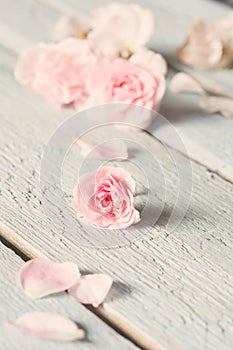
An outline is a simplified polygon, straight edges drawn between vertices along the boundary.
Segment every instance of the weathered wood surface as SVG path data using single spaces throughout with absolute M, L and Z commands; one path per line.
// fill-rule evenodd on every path
M 3 83 L 0 87 L 0 99 L 2 112 L 1 143 L 1 202 L 0 206 L 2 234 L 29 255 L 49 256 L 58 260 L 71 259 L 78 262 L 82 270 L 103 271 L 110 273 L 116 282 L 116 296 L 105 304 L 105 312 L 119 321 L 124 320 L 150 344 L 150 349 L 155 347 L 181 349 L 212 349 L 222 346 L 226 349 L 230 349 L 232 344 L 231 304 L 232 300 L 232 272 L 233 264 L 231 251 L 232 185 L 217 176 L 212 177 L 206 169 L 192 162 L 193 172 L 193 192 L 189 210 L 184 220 L 174 233 L 167 235 L 162 226 L 162 220 L 139 241 L 118 249 L 98 249 L 80 246 L 85 240 L 85 227 L 78 226 L 71 229 L 64 220 L 65 232 L 60 232 L 51 218 L 47 218 L 42 205 L 39 184 L 39 178 L 41 151 L 56 128 L 66 116 L 37 96 L 19 86 L 14 80 L 11 67 L 4 64 L 0 71 L 0 78 Z M 167 202 L 165 216 L 174 204 L 179 181 L 173 162 L 168 158 L 166 150 L 161 144 L 144 133 L 137 135 L 137 142 L 146 146 L 157 158 L 163 169 L 167 186 Z M 69 196 L 75 177 L 74 162 L 68 162 L 64 183 Z M 148 176 L 156 179 L 156 170 L 152 165 L 147 170 Z M 2 52 L 7 62 L 14 62 L 14 57 Z M 143 181 L 142 175 L 134 170 L 134 177 L 139 181 Z M 124 161 L 123 166 L 130 169 L 131 165 Z M 142 160 L 139 153 L 136 157 L 140 165 Z M 113 231 L 112 242 L 116 245 Z M 55 209 L 58 204 L 53 203 Z M 111 246 L 111 241 L 106 243 Z M 184 157 L 180 156 L 181 162 Z
M 90 311 L 70 297 L 69 295 L 65 293 L 35 301 L 31 300 L 25 296 L 18 285 L 17 274 L 23 263 L 23 261 L 9 249 L 0 242 L 0 299 L 1 303 L 0 324 L 1 349 L 8 350 L 17 349 L 21 350 L 38 349 L 45 347 L 52 350 L 64 348 L 68 350 L 79 349 L 87 350 L 92 349 L 99 349 L 103 350 L 108 348 L 117 350 L 120 349 L 128 350 L 139 349 L 129 341 L 123 338 Z M 45 341 L 21 334 L 17 331 L 4 326 L 4 322 L 8 320 L 14 321 L 23 314 L 32 311 L 41 311 L 58 313 L 68 317 L 76 322 L 86 330 L 87 335 L 84 340 L 64 344 L 52 341 Z
M 198 107 L 200 96 L 171 94 L 168 89 L 167 96 L 168 104 L 165 99 L 161 112 L 177 129 L 184 142 L 186 150 L 191 158 L 230 181 L 233 182 L 233 140 L 232 121 L 217 114 L 208 115 Z M 192 19 L 197 18 L 220 17 L 225 15 L 230 11 L 228 7 L 214 2 L 198 0 L 189 2 L 189 6 L 178 0 L 171 5 L 162 1 L 153 2 L 148 0 L 143 5 L 153 9 L 157 17 L 157 31 L 151 41 L 151 46 L 163 54 L 171 65 L 176 69 L 188 71 L 209 86 L 217 85 L 220 89 L 227 88 L 227 94 L 231 95 L 233 90 L 233 71 L 200 72 L 195 71 L 177 62 L 172 55 L 184 39 L 185 32 L 189 26 Z M 36 2 L 31 0 L 21 0 L 16 3 L 10 0 L 6 9 L 5 2 L 1 0 L 0 5 L 2 16 L 0 23 L 0 43 L 17 53 L 22 49 L 33 43 L 43 40 L 51 40 L 51 34 L 55 21 L 62 13 L 66 13 L 76 9 L 90 12 L 92 7 L 103 2 L 96 0 L 90 2 L 81 3 L 71 0 L 65 2 L 61 0 L 56 1 L 50 0 L 45 2 L 41 0 Z M 169 144 L 173 141 L 164 133 L 156 133 L 157 137 Z M 176 72 L 170 71 L 170 77 Z M 175 144 L 171 145 L 176 148 Z
M 165 148 L 150 136 L 143 134 L 137 135 L 137 142 L 155 154 L 163 170 L 167 188 L 166 208 L 162 219 L 139 240 L 124 247 L 112 249 L 99 249 L 82 246 L 85 241 L 85 228 L 80 225 L 71 229 L 64 219 L 64 232 L 60 231 L 51 218 L 47 218 L 41 202 L 39 179 L 41 152 L 57 126 L 69 115 L 68 111 L 59 111 L 42 99 L 21 87 L 14 80 L 12 72 L 15 61 L 15 54 L 1 48 L 0 87 L 1 127 L 0 172 L 1 195 L 0 200 L 1 234 L 30 256 L 48 256 L 58 260 L 70 259 L 77 261 L 82 270 L 105 271 L 111 274 L 116 282 L 113 294 L 101 312 L 128 329 L 131 337 L 141 337 L 141 341 L 147 348 L 176 349 L 231 349 L 233 342 L 232 310 L 233 280 L 232 239 L 231 235 L 232 223 L 232 185 L 217 176 L 213 176 L 206 169 L 191 161 L 193 169 L 193 189 L 190 207 L 185 218 L 175 232 L 167 234 L 163 225 L 175 202 L 179 181 L 176 169 Z M 195 151 L 195 145 L 202 147 L 211 155 L 211 165 L 205 164 L 208 168 L 213 165 L 213 156 L 232 166 L 232 122 L 217 115 L 209 116 L 196 112 L 196 97 L 176 96 L 168 94 L 163 105 L 164 114 L 170 114 L 170 118 L 174 117 L 176 126 L 181 128 L 188 141 L 193 140 L 192 148 L 198 162 L 203 155 Z M 2 40 L 6 35 L 1 34 L 0 42 L 10 49 L 17 51 L 27 42 L 39 40 L 38 35 L 45 36 L 55 16 L 53 10 L 43 6 L 40 13 L 32 11 L 27 23 L 8 22 L 3 20 L 1 25 L 6 34 L 11 28 L 11 37 L 10 44 Z M 75 180 L 76 171 L 73 160 L 80 164 L 74 149 L 64 167 L 64 188 L 69 196 Z M 144 184 L 144 177 L 130 163 L 124 162 L 123 167 L 130 169 L 138 181 Z M 157 169 L 153 162 L 147 170 L 148 176 L 156 180 Z M 180 115 L 183 109 L 181 103 L 185 103 L 186 109 L 182 119 Z M 134 156 L 142 166 L 140 152 Z M 116 245 L 113 231 L 112 240 L 107 245 Z M 185 158 L 177 152 L 180 162 L 185 162 Z M 44 21 L 48 26 L 43 27 L 39 32 L 39 27 Z M 30 2 L 30 8 L 40 6 Z M 221 129 L 225 136 L 218 136 Z M 28 31 L 34 22 L 34 30 Z M 91 7 L 95 2 L 84 5 Z M 173 111 L 171 106 L 177 101 Z M 139 195 L 139 201 L 145 197 Z M 17 44 L 14 50 L 14 39 Z M 52 203 L 56 209 L 57 203 Z

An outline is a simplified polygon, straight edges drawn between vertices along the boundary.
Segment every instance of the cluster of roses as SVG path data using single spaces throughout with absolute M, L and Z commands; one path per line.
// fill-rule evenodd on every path
M 155 26 L 154 16 L 152 12 L 135 4 L 127 4 L 111 3 L 96 8 L 90 18 L 83 14 L 74 14 L 61 18 L 55 26 L 54 33 L 58 41 L 51 43 L 41 43 L 22 52 L 15 70 L 16 79 L 22 84 L 30 88 L 35 92 L 44 96 L 58 105 L 74 107 L 80 109 L 105 103 L 118 102 L 136 104 L 149 109 L 157 110 L 165 92 L 165 76 L 167 69 L 166 63 L 162 56 L 144 47 L 154 32 Z

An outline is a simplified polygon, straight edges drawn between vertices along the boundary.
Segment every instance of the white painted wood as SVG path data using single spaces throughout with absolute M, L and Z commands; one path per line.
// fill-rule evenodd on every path
M 103 249 L 84 247 L 82 243 L 87 229 L 82 223 L 70 229 L 64 217 L 64 230 L 61 232 L 52 219 L 46 217 L 41 201 L 41 195 L 39 187 L 39 174 L 42 149 L 55 129 L 67 115 L 59 111 L 39 97 L 19 86 L 14 80 L 10 69 L 5 63 L 0 70 L 0 104 L 2 113 L 1 118 L 0 182 L 1 194 L 0 209 L 2 234 L 29 255 L 46 256 L 59 260 L 71 259 L 77 262 L 82 270 L 107 272 L 112 275 L 116 284 L 115 291 L 106 304 L 103 312 L 120 324 L 129 326 L 132 335 L 138 334 L 143 342 L 147 341 L 151 344 L 147 348 L 198 350 L 204 348 L 208 350 L 220 348 L 226 350 L 232 348 L 232 309 L 233 281 L 232 236 L 232 185 L 217 176 L 212 177 L 206 169 L 192 162 L 193 172 L 193 191 L 189 210 L 180 226 L 172 234 L 167 234 L 163 227 L 176 198 L 178 187 L 178 179 L 175 167 L 164 147 L 148 135 L 143 134 L 137 135 L 137 142 L 147 148 L 155 155 L 163 170 L 166 182 L 166 209 L 163 216 L 154 228 L 150 227 L 142 239 L 121 248 Z M 64 186 L 69 196 L 76 174 L 76 166 L 71 155 L 64 167 Z M 131 164 L 124 162 L 122 166 L 129 169 L 137 180 L 145 184 L 142 174 Z M 157 168 L 148 162 L 147 175 L 160 185 L 157 176 Z M 2 56 L 9 64 L 15 62 L 10 53 L 5 52 Z M 142 165 L 142 159 L 139 152 L 133 157 Z M 116 245 L 113 231 L 111 241 L 107 245 Z M 185 158 L 180 155 L 180 161 L 185 163 Z M 139 196 L 138 201 L 142 202 L 144 196 Z M 87 234 L 91 236 L 91 230 L 89 226 Z M 58 203 L 52 203 L 55 210 Z M 76 157 L 78 165 L 81 160 Z
M 39 188 L 39 175 L 41 151 L 58 125 L 69 115 L 68 111 L 61 112 L 42 99 L 21 87 L 14 80 L 11 72 L 16 58 L 9 52 L 1 50 L 0 84 L 0 105 L 1 111 L 0 188 L 1 192 L 0 203 L 1 228 L 2 234 L 29 255 L 47 256 L 60 260 L 71 259 L 78 262 L 82 270 L 105 271 L 111 274 L 116 282 L 114 293 L 106 304 L 103 312 L 121 325 L 130 327 L 130 336 L 139 335 L 144 343 L 147 339 L 150 343 L 146 348 L 177 349 L 181 350 L 218 349 L 232 349 L 233 338 L 232 315 L 233 264 L 232 257 L 232 185 L 217 176 L 213 176 L 204 168 L 192 162 L 193 172 L 193 194 L 189 210 L 180 226 L 171 234 L 167 234 L 163 227 L 167 216 L 173 207 L 178 186 L 177 172 L 164 147 L 147 135 L 137 135 L 137 142 L 147 147 L 157 158 L 163 169 L 166 181 L 167 197 L 166 209 L 160 221 L 141 239 L 124 247 L 112 249 L 99 249 L 81 246 L 80 241 L 86 230 L 81 224 L 74 227 L 71 233 L 64 218 L 64 232 L 60 231 L 51 219 L 46 217 L 41 201 L 41 194 Z M 181 125 L 179 118 L 176 124 L 181 126 L 183 134 L 189 127 L 188 142 L 192 141 L 192 149 L 199 145 L 228 165 L 232 164 L 231 148 L 229 144 L 232 123 L 216 115 L 212 116 L 215 121 L 213 135 L 217 135 L 221 125 L 224 133 L 217 144 L 213 136 L 208 140 L 210 129 L 210 117 L 205 124 L 203 113 L 199 123 L 196 119 L 196 135 L 193 122 Z M 69 196 L 75 178 L 76 170 L 71 153 L 64 168 L 64 188 Z M 33 27 L 37 37 L 27 27 L 25 20 L 22 38 L 38 41 L 39 25 Z M 17 40 L 19 27 L 3 21 L 5 29 L 11 28 L 12 38 L 11 46 L 4 44 L 11 50 L 13 40 Z M 145 183 L 142 174 L 125 161 L 122 166 L 129 169 L 140 183 Z M 147 174 L 157 182 L 157 170 L 148 162 Z M 174 103 L 174 97 L 168 96 L 164 106 L 172 119 L 172 110 L 169 104 Z M 196 104 L 194 99 L 184 97 L 187 109 L 190 103 Z M 134 156 L 141 165 L 140 152 Z M 111 244 L 116 245 L 113 231 Z M 143 201 L 144 196 L 138 196 L 139 203 Z M 180 155 L 180 161 L 185 163 L 185 158 Z M 49 19 L 49 13 L 40 17 Z M 200 149 L 192 153 L 200 154 Z M 21 45 L 18 40 L 17 51 Z M 183 109 L 178 104 L 178 111 Z M 92 6 L 91 2 L 84 6 Z M 36 12 L 32 12 L 31 20 Z M 53 203 L 55 209 L 58 203 Z
M 6 350 L 19 349 L 23 349 L 27 350 L 32 349 L 36 350 L 45 347 L 50 350 L 61 349 L 73 350 L 74 349 L 107 349 L 108 347 L 115 350 L 122 349 L 128 350 L 139 349 L 127 340 L 123 338 L 91 312 L 65 293 L 35 301 L 33 301 L 26 297 L 20 289 L 17 279 L 17 274 L 23 262 L 18 256 L 0 242 L 0 299 L 1 303 L 0 326 L 1 348 Z M 14 322 L 18 317 L 27 312 L 41 311 L 58 313 L 68 317 L 76 322 L 86 330 L 87 334 L 85 340 L 66 343 L 62 343 L 51 341 L 46 341 L 38 339 L 22 334 L 15 330 L 4 326 L 4 322 L 9 320 Z
M 190 158 L 203 165 L 210 170 L 218 174 L 229 181 L 233 182 L 233 121 L 223 117 L 218 114 L 209 114 L 205 112 L 199 107 L 199 103 L 202 97 L 197 95 L 172 93 L 168 87 L 166 95 L 161 108 L 160 113 L 168 119 L 175 127 L 180 136 L 183 140 L 187 153 Z M 172 139 L 166 134 L 166 130 L 154 130 L 152 134 L 173 147 L 179 150 L 174 144 Z M 176 73 L 171 69 L 168 75 L 168 85 L 171 77 Z
M 186 94 L 172 94 L 168 88 L 166 97 L 160 112 L 174 125 L 184 141 L 189 157 L 228 180 L 233 182 L 233 121 L 216 114 L 207 114 L 198 107 L 200 97 Z M 189 6 L 183 4 L 182 0 L 176 0 L 171 6 L 161 1 L 153 2 L 148 0 L 142 5 L 150 7 L 157 14 L 158 26 L 157 32 L 151 41 L 151 46 L 165 55 L 169 62 L 177 69 L 181 69 L 190 72 L 209 87 L 215 85 L 220 89 L 227 89 L 226 93 L 230 95 L 233 88 L 232 71 L 199 72 L 190 69 L 175 61 L 172 55 L 183 40 L 184 34 L 193 17 L 207 18 L 209 13 L 211 17 L 224 16 L 229 12 L 229 8 L 213 2 L 197 0 L 189 2 Z M 50 33 L 57 18 L 63 13 L 69 12 L 73 9 L 78 9 L 90 11 L 92 7 L 101 2 L 97 0 L 84 3 L 78 3 L 72 0 L 67 0 L 64 4 L 62 0 L 55 1 L 51 0 L 45 2 L 41 0 L 36 2 L 31 0 L 21 0 L 15 4 L 10 0 L 5 10 L 5 2 L 0 0 L 0 13 L 4 14 L 0 22 L 0 43 L 6 47 L 17 53 L 32 43 L 43 40 L 50 41 Z M 169 136 L 165 132 L 155 131 L 154 135 L 176 149 Z M 168 85 L 171 77 L 175 72 L 171 69 L 168 79 Z M 176 31 L 172 30 L 175 26 Z M 12 7 L 14 10 L 12 15 Z

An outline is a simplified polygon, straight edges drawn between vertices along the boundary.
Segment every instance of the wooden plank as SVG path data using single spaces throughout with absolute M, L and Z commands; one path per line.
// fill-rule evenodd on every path
M 217 173 L 229 181 L 233 182 L 233 154 L 231 151 L 233 148 L 233 124 L 232 120 L 228 120 L 216 114 L 209 115 L 201 110 L 198 106 L 200 98 L 195 96 L 179 95 L 170 93 L 168 89 L 166 99 L 163 103 L 160 113 L 166 117 L 177 129 L 184 142 L 187 152 L 192 159 L 205 166 L 210 170 Z M 198 0 L 186 2 L 181 0 L 175 0 L 172 4 L 159 0 L 155 2 L 149 0 L 145 1 L 138 1 L 142 6 L 146 6 L 155 12 L 157 20 L 157 30 L 150 43 L 151 47 L 164 55 L 169 63 L 175 70 L 184 71 L 193 75 L 208 89 L 215 87 L 227 95 L 233 96 L 233 70 L 222 70 L 207 72 L 194 70 L 182 64 L 175 59 L 174 54 L 183 41 L 186 33 L 190 25 L 195 18 L 199 18 L 206 19 L 226 16 L 230 11 L 229 7 L 215 2 Z M 95 6 L 101 3 L 99 0 L 89 2 L 82 5 L 73 0 L 67 0 L 64 6 L 64 2 L 51 0 L 44 2 L 44 0 L 39 0 L 39 3 L 52 6 L 56 11 L 62 13 L 71 12 L 71 9 L 83 10 L 89 12 Z M 159 132 L 152 132 L 157 137 L 171 146 L 177 149 L 168 135 Z M 168 86 L 172 75 L 176 72 L 171 70 L 169 75 Z M 128 1 L 122 1 L 124 4 Z
M 139 349 L 129 341 L 123 338 L 91 312 L 73 299 L 65 293 L 61 294 L 57 297 L 44 298 L 44 299 L 33 301 L 26 297 L 19 288 L 16 277 L 19 269 L 22 265 L 23 261 L 9 249 L 0 242 L 0 294 L 1 306 L 0 321 L 1 325 L 0 327 L 1 347 L 4 349 L 23 349 L 27 350 L 32 349 L 41 349 L 44 345 L 51 350 L 67 348 L 67 350 L 80 349 L 106 349 L 106 344 L 112 349 L 123 349 L 128 350 Z M 23 335 L 13 330 L 3 326 L 4 321 L 9 320 L 14 321 L 24 313 L 33 311 L 42 311 L 59 313 L 70 318 L 80 324 L 87 331 L 87 338 L 81 341 L 64 344 L 52 341 L 45 342 L 35 338 Z
M 39 97 L 18 86 L 14 81 L 11 72 L 16 59 L 6 52 L 1 51 L 1 58 L 4 63 L 1 70 L 1 100 L 2 118 L 1 141 L 3 145 L 1 152 L 1 186 L 2 192 L 0 208 L 2 233 L 10 240 L 30 255 L 41 255 L 53 257 L 59 260 L 71 258 L 78 262 L 83 270 L 89 269 L 109 272 L 113 274 L 118 286 L 116 294 L 101 312 L 123 325 L 127 324 L 131 332 L 139 333 L 143 340 L 150 339 L 150 348 L 154 348 L 158 343 L 161 348 L 188 349 L 212 348 L 232 349 L 232 339 L 231 306 L 232 302 L 232 260 L 231 249 L 232 187 L 217 177 L 212 178 L 206 170 L 192 163 L 194 172 L 192 201 L 185 219 L 175 233 L 168 235 L 161 225 L 163 220 L 141 240 L 119 249 L 99 249 L 80 247 L 81 228 L 71 235 L 59 232 L 50 219 L 46 218 L 41 203 L 41 195 L 39 189 L 39 169 L 42 144 L 46 144 L 51 134 L 67 114 L 56 110 Z M 174 194 L 177 190 L 177 177 L 174 168 L 167 159 L 167 155 L 160 144 L 151 139 L 146 135 L 140 135 L 138 142 L 147 146 L 158 158 L 164 169 L 168 188 L 167 213 L 174 202 Z M 68 166 L 67 173 L 73 177 L 72 163 Z M 66 179 L 67 192 L 70 193 L 71 183 Z M 155 171 L 153 167 L 147 172 L 154 177 Z M 13 33 L 12 40 L 17 37 L 10 23 Z M 135 172 L 135 176 L 141 180 L 139 174 Z M 124 163 L 123 167 L 131 166 Z
M 162 106 L 161 111 L 165 118 L 175 126 L 185 145 L 185 149 L 180 150 L 191 158 L 229 181 L 233 182 L 233 155 L 232 151 L 233 145 L 233 121 L 216 114 L 208 114 L 200 110 L 198 106 L 200 98 L 196 96 L 181 94 L 172 94 L 168 89 L 167 94 Z M 221 89 L 226 88 L 229 95 L 232 84 L 232 71 L 199 72 L 191 70 L 175 61 L 172 55 L 183 40 L 185 31 L 194 17 L 202 17 L 209 13 L 213 16 L 223 16 L 230 10 L 226 7 L 208 1 L 200 2 L 189 2 L 189 6 L 184 5 L 183 11 L 176 10 L 182 8 L 182 0 L 176 0 L 171 7 L 160 1 L 154 3 L 147 1 L 144 5 L 149 7 L 157 14 L 158 22 L 158 29 L 151 41 L 152 47 L 163 53 L 168 60 L 176 69 L 189 71 L 208 85 L 217 84 Z M 10 6 L 11 0 L 6 10 L 4 2 L 0 0 L 0 13 L 5 13 L 0 22 L 0 43 L 18 53 L 22 49 L 34 42 L 50 39 L 50 33 L 54 24 L 60 13 L 69 12 L 73 8 L 89 11 L 94 6 L 101 2 L 95 1 L 79 4 L 71 0 L 65 2 L 49 0 L 45 3 L 41 0 L 37 3 L 30 0 L 20 0 L 16 6 Z M 176 149 L 176 145 L 172 143 L 171 137 L 161 130 L 153 132 L 153 135 Z M 171 77 L 176 72 L 171 69 L 168 78 L 168 86 Z M 11 8 L 15 9 L 13 17 Z M 176 27 L 175 33 L 172 27 Z
M 82 270 L 101 271 L 111 273 L 117 285 L 116 293 L 100 312 L 117 323 L 119 327 L 128 327 L 131 337 L 140 337 L 146 348 L 177 349 L 232 349 L 232 336 L 231 307 L 232 303 L 233 279 L 232 239 L 231 235 L 232 223 L 232 185 L 217 176 L 212 177 L 206 169 L 192 162 L 193 174 L 193 191 L 189 209 L 184 219 L 174 232 L 168 235 L 163 226 L 176 199 L 176 194 L 179 188 L 179 179 L 175 166 L 168 156 L 166 148 L 159 142 L 144 133 L 136 136 L 138 144 L 143 145 L 153 153 L 162 168 L 166 183 L 166 208 L 159 222 L 139 239 L 119 248 L 109 249 L 116 245 L 113 231 L 107 245 L 108 249 L 102 249 L 83 245 L 86 234 L 92 237 L 91 228 L 79 223 L 71 229 L 64 216 L 62 232 L 47 215 L 42 205 L 39 184 L 39 176 L 42 145 L 47 143 L 55 128 L 68 116 L 56 110 L 42 99 L 21 87 L 15 82 L 9 66 L 14 60 L 10 53 L 4 52 L 1 56 L 6 62 L 0 69 L 0 79 L 2 83 L 0 87 L 1 124 L 0 177 L 1 198 L 0 207 L 2 235 L 26 253 L 35 256 L 46 256 L 59 260 L 71 259 L 77 262 Z M 76 174 L 76 165 L 80 159 L 75 164 L 71 156 L 65 169 L 64 186 L 69 197 Z M 124 162 L 123 167 L 129 169 L 138 181 L 145 184 L 143 175 L 128 162 Z M 147 170 L 148 177 L 156 180 L 157 169 L 152 161 Z M 144 166 L 139 151 L 135 157 L 139 165 Z M 138 196 L 139 203 L 143 201 L 144 196 Z M 186 158 L 178 154 L 182 163 Z M 55 209 L 58 203 L 52 203 Z
M 166 130 L 154 130 L 152 134 L 172 147 L 186 154 L 192 159 L 229 181 L 233 183 L 233 121 L 216 114 L 208 114 L 199 108 L 199 103 L 202 97 L 190 94 L 176 94 L 171 92 L 168 88 L 165 98 L 161 107 L 160 112 L 174 126 L 185 145 L 185 149 L 179 149 L 167 133 Z M 176 73 L 172 68 L 168 75 L 168 85 L 171 78 Z

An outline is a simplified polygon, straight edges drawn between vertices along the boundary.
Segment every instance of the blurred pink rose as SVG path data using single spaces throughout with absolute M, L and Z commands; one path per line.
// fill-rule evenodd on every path
M 184 63 L 195 68 L 207 70 L 219 68 L 226 68 L 230 67 L 233 61 L 233 10 L 226 18 L 207 21 L 199 20 L 193 23 L 187 34 L 185 42 L 179 49 L 176 56 Z
M 222 57 L 223 51 L 222 44 L 215 27 L 210 23 L 202 21 L 196 21 L 190 29 L 187 36 L 186 40 L 182 47 L 179 49 L 177 54 L 178 58 L 186 64 L 198 69 L 210 69 L 216 67 L 219 63 Z
M 77 211 L 79 216 L 83 216 L 88 222 L 96 226 L 101 227 L 115 229 L 121 229 L 126 228 L 140 220 L 139 212 L 134 207 L 133 200 L 135 189 L 135 182 L 128 172 L 121 168 L 107 167 L 103 167 L 95 173 L 87 174 L 82 176 L 78 185 L 74 189 L 73 193 L 74 197 L 73 206 Z
M 56 44 L 46 44 L 42 43 L 36 46 L 23 51 L 16 66 L 15 73 L 16 78 L 22 85 L 26 85 L 34 91 L 44 96 L 54 102 L 60 104 L 69 104 L 73 102 L 82 101 L 88 96 L 88 92 L 86 88 L 86 78 L 89 68 L 87 64 L 96 61 L 96 57 L 89 41 L 69 38 Z
M 55 40 L 60 40 L 70 36 L 78 37 L 79 36 L 87 34 L 91 28 L 91 19 L 86 15 L 82 13 L 78 12 L 79 13 L 73 13 L 69 15 L 65 15 L 60 18 L 57 22 L 53 30 L 52 35 Z
M 166 75 L 167 71 L 167 64 L 163 56 L 157 53 L 152 51 L 145 48 L 142 48 L 142 49 L 133 54 L 130 58 L 129 61 L 140 66 L 141 67 L 146 69 L 153 74 L 160 73 L 164 75 Z
M 92 88 L 91 94 L 89 102 L 93 105 L 96 105 L 104 103 L 119 102 L 138 105 L 150 109 L 158 107 L 165 93 L 165 79 L 163 74 L 159 72 L 152 74 L 147 70 L 136 65 L 127 60 L 119 58 L 108 62 L 102 62 L 98 63 L 89 78 L 89 88 Z
M 96 8 L 93 13 L 92 22 L 92 27 L 93 29 L 87 37 L 93 40 L 98 49 L 105 57 L 114 58 L 118 56 L 127 57 L 131 53 L 136 51 L 145 45 L 154 33 L 155 29 L 155 19 L 153 13 L 149 10 L 136 4 L 109 3 L 111 4 L 102 5 Z

